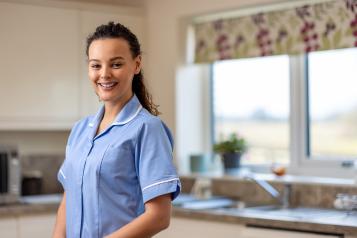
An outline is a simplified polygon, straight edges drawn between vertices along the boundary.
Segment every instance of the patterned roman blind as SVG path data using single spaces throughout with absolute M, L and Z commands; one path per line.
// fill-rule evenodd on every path
M 299 54 L 307 52 L 343 48 L 357 47 L 357 0 L 336 0 L 312 5 L 306 5 L 292 9 L 260 13 L 248 16 L 226 19 L 217 20 L 208 22 L 194 24 L 195 38 L 195 63 L 207 63 L 219 60 L 285 54 Z

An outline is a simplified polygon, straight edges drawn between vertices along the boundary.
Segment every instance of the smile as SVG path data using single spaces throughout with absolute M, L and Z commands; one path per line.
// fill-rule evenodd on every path
M 115 82 L 110 82 L 106 83 L 97 83 L 99 86 L 105 89 L 110 89 L 117 85 L 119 83 Z

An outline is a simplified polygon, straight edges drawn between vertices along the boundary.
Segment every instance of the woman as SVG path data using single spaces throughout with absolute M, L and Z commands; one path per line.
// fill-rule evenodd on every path
M 63 198 L 59 208 L 53 237 L 82 237 L 86 238 L 97 237 L 119 238 L 150 237 L 169 226 L 171 202 L 180 192 L 180 183 L 172 162 L 172 150 L 173 142 L 171 133 L 162 121 L 157 117 L 158 111 L 144 85 L 141 70 L 141 54 L 140 45 L 135 35 L 123 25 L 110 22 L 106 25 L 101 25 L 87 39 L 86 53 L 88 57 L 88 75 L 98 97 L 104 104 L 95 116 L 86 117 L 75 124 L 69 136 L 66 151 L 66 158 L 58 173 L 58 178 L 65 190 Z

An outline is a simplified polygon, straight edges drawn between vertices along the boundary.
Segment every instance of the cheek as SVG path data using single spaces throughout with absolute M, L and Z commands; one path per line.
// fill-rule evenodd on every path
M 91 71 L 88 72 L 88 77 L 91 82 L 95 83 L 97 80 L 97 74 L 95 72 Z

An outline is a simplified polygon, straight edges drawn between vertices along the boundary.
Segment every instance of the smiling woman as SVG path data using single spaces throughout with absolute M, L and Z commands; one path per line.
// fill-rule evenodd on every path
M 94 41 L 91 45 L 88 53 L 89 61 L 88 66 L 89 78 L 92 83 L 96 93 L 101 101 L 105 102 L 108 107 L 113 107 L 115 113 L 118 107 L 119 111 L 133 95 L 132 89 L 131 87 L 134 75 L 139 73 L 141 68 L 141 56 L 139 55 L 133 58 L 130 52 L 129 45 L 126 40 L 120 39 L 103 39 Z M 108 126 L 116 114 L 116 112 L 108 122 L 103 122 L 98 129 L 98 133 Z
M 135 35 L 123 25 L 111 22 L 106 25 L 99 26 L 93 34 L 88 37 L 86 51 L 88 58 L 88 75 L 96 93 L 104 105 L 100 109 L 96 115 L 84 118 L 75 124 L 69 137 L 66 150 L 66 158 L 58 174 L 58 178 L 65 190 L 64 196 L 58 211 L 57 220 L 53 237 L 151 237 L 169 226 L 171 202 L 180 192 L 180 182 L 172 162 L 173 139 L 170 131 L 164 123 L 157 117 L 158 111 L 144 85 L 141 70 L 141 54 L 140 45 Z
M 138 56 L 133 59 L 131 55 L 128 43 L 122 39 L 105 39 L 101 40 L 97 40 L 92 43 L 89 52 L 89 77 L 97 94 L 102 101 L 109 101 L 115 104 L 122 101 L 126 102 L 130 99 L 133 93 L 131 89 L 131 86 L 134 75 L 140 73 L 141 61 L 141 57 Z

